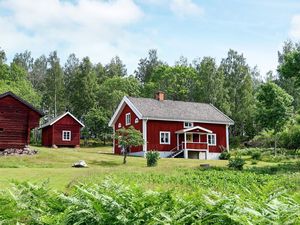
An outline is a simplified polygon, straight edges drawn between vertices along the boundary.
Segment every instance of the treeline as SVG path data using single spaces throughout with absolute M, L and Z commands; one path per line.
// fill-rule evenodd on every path
M 267 82 L 271 82 L 293 97 L 291 103 L 293 107 L 286 111 L 290 116 L 300 108 L 300 95 L 297 77 L 300 73 L 300 64 L 293 64 L 291 60 L 287 63 L 292 56 L 296 58 L 300 55 L 300 45 L 287 40 L 284 44 L 282 51 L 278 53 L 278 70 L 274 72 L 268 72 L 266 76 L 262 76 L 256 67 L 252 68 L 248 65 L 245 56 L 233 50 L 229 50 L 227 54 L 218 65 L 213 57 L 198 58 L 190 62 L 183 56 L 174 65 L 170 65 L 158 58 L 157 50 L 150 50 L 145 58 L 141 58 L 137 67 L 133 74 L 128 74 L 126 67 L 118 56 L 114 57 L 108 64 L 97 63 L 93 64 L 88 56 L 82 59 L 77 58 L 75 54 L 71 54 L 63 65 L 56 51 L 52 52 L 47 56 L 43 55 L 35 59 L 31 55 L 30 51 L 16 54 L 11 63 L 7 63 L 5 52 L 0 49 L 0 93 L 10 90 L 23 97 L 42 109 L 46 114 L 45 121 L 68 110 L 83 121 L 87 125 L 84 133 L 86 137 L 106 140 L 111 135 L 111 130 L 107 124 L 113 112 L 124 95 L 140 97 L 152 97 L 157 90 L 165 91 L 167 99 L 176 100 L 212 103 L 235 121 L 235 125 L 231 127 L 231 134 L 241 140 L 248 140 L 252 138 L 265 128 L 271 129 L 268 125 L 261 123 L 261 101 L 257 97 L 262 85 Z M 288 102 L 285 106 L 290 107 Z

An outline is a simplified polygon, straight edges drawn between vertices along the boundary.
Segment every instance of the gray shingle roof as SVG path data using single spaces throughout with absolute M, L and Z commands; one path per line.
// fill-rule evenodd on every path
M 190 121 L 212 122 L 215 123 L 234 124 L 233 120 L 231 119 L 211 104 L 191 102 L 177 101 L 173 101 L 169 100 L 159 101 L 155 99 L 146 98 L 142 98 L 128 97 L 128 98 L 142 115 L 145 118 L 160 119 L 167 120 Z

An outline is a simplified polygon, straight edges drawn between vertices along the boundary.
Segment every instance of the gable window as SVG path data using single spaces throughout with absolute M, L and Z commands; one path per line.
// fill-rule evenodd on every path
M 71 131 L 64 131 L 66 130 L 62 131 L 62 140 L 65 141 L 71 141 Z
M 160 144 L 170 144 L 170 132 L 163 131 L 161 132 L 160 133 Z
M 193 127 L 193 123 L 191 122 L 184 122 L 184 128 L 192 128 Z
M 128 112 L 125 116 L 125 123 L 126 125 L 130 125 L 131 123 L 131 114 L 129 113 Z
M 208 145 L 212 146 L 216 146 L 216 134 L 209 134 L 207 135 L 208 141 Z

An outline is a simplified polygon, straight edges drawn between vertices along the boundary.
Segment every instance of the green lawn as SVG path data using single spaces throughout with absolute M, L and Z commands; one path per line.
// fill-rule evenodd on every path
M 226 167 L 228 161 L 214 160 L 210 160 L 206 161 L 202 160 L 182 159 L 160 159 L 157 167 L 153 168 L 146 167 L 146 159 L 139 157 L 129 157 L 126 165 L 122 165 L 122 156 L 119 156 L 111 154 L 111 147 L 88 148 L 72 149 L 64 148 L 54 149 L 39 147 L 34 147 L 40 151 L 37 155 L 31 156 L 16 156 L 0 157 L 0 188 L 8 188 L 13 180 L 22 181 L 39 182 L 48 181 L 50 186 L 56 189 L 64 190 L 76 183 L 93 182 L 112 177 L 128 182 L 144 184 L 146 186 L 156 187 L 165 186 L 182 186 L 189 188 L 185 183 L 181 184 L 174 182 L 167 182 L 162 184 L 154 178 L 160 176 L 172 178 L 185 176 L 185 173 L 198 168 L 200 163 L 208 163 L 213 166 L 220 167 Z M 71 165 L 78 160 L 85 160 L 90 168 L 72 168 Z M 260 162 L 254 167 L 261 167 L 277 164 L 271 163 Z M 246 167 L 253 167 L 249 161 Z

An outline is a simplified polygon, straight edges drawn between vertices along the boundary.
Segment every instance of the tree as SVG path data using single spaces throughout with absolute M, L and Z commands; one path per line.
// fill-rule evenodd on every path
M 23 53 L 15 54 L 14 58 L 13 59 L 13 63 L 17 64 L 18 65 L 24 69 L 28 74 L 32 71 L 34 60 L 32 56 L 30 51 L 27 50 Z
M 228 102 L 227 90 L 224 86 L 224 74 L 222 70 L 219 70 L 214 58 L 209 57 L 205 57 L 201 60 L 194 60 L 194 66 L 197 72 L 198 79 L 200 84 L 193 95 L 195 100 L 201 102 L 207 103 L 211 103 L 225 112 L 229 111 Z
M 249 67 L 246 62 L 246 60 L 242 54 L 238 54 L 235 50 L 229 50 L 227 57 L 221 61 L 220 67 L 219 69 L 223 72 L 225 79 L 225 87 L 227 88 L 229 111 L 225 112 L 235 121 L 235 125 L 232 127 L 232 131 L 233 135 L 238 136 L 243 136 L 247 135 L 246 133 L 245 126 L 246 126 L 245 122 L 247 118 L 251 117 L 251 114 L 254 102 L 254 97 L 253 82 L 251 78 L 251 72 Z M 246 95 L 248 100 L 247 100 L 249 104 L 244 104 L 244 99 Z M 245 90 L 245 83 L 249 84 Z
M 43 102 L 44 108 L 48 109 L 48 114 L 51 116 L 57 116 L 58 113 L 62 113 L 65 109 L 65 90 L 63 78 L 63 71 L 60 65 L 60 61 L 57 55 L 57 51 L 51 52 L 47 60 L 49 64 L 49 67 L 46 72 L 45 83 L 45 91 L 43 97 Z
M 97 95 L 99 90 L 99 86 L 97 80 L 96 74 L 92 64 L 89 58 L 85 57 L 80 63 L 76 72 L 70 81 L 69 96 L 70 107 L 73 113 L 79 118 L 83 118 L 87 114 L 90 109 L 95 107 L 97 102 Z
M 29 79 L 34 89 L 43 94 L 45 89 L 46 84 L 45 83 L 45 79 L 47 75 L 47 64 L 48 66 L 47 58 L 43 55 L 33 61 L 32 71 L 29 74 Z
M 269 82 L 260 86 L 257 96 L 257 121 L 259 125 L 263 128 L 273 130 L 275 136 L 274 153 L 276 154 L 277 139 L 277 135 L 284 127 L 284 126 L 289 119 L 291 115 L 292 111 L 292 104 L 293 98 L 275 83 Z
M 155 69 L 160 66 L 163 65 L 162 61 L 159 60 L 157 54 L 157 50 L 153 49 L 150 49 L 148 53 L 148 57 L 140 59 L 137 70 L 135 70 L 135 77 L 143 84 L 144 84 L 150 81 L 151 77 L 152 76 Z
M 102 107 L 95 107 L 97 108 L 92 108 L 86 115 L 84 119 L 85 124 L 87 128 L 89 136 L 103 141 L 105 146 L 108 137 L 111 132 L 111 128 L 107 126 L 110 118 L 110 114 L 107 110 Z
M 132 76 L 128 76 L 130 77 L 115 77 L 106 79 L 100 86 L 98 96 L 98 105 L 103 107 L 109 111 L 112 114 L 115 109 L 124 96 L 131 96 L 136 97 L 140 95 L 141 86 L 137 79 L 136 79 Z
M 109 78 L 116 76 L 123 77 L 127 75 L 127 71 L 126 66 L 118 56 L 114 56 L 116 57 L 112 58 L 110 63 L 105 66 L 105 69 L 108 77 L 111 77 Z
M 300 108 L 300 43 L 293 43 L 292 41 L 288 41 L 284 43 L 284 44 L 282 52 L 278 52 L 278 60 L 279 64 L 277 70 L 279 74 L 279 78 L 277 82 L 280 87 L 281 87 L 294 98 L 294 100 L 293 105 L 296 111 Z
M 154 70 L 153 74 L 150 80 L 144 87 L 143 93 L 145 97 L 152 97 L 157 90 L 161 90 L 165 92 L 168 99 L 175 100 L 188 101 L 192 101 L 193 97 L 192 92 L 193 94 L 199 84 L 196 78 L 197 78 L 195 69 L 189 66 L 189 67 L 178 65 L 172 67 L 167 65 L 163 65 L 158 67 Z
M 143 145 L 144 142 L 142 133 L 138 130 L 137 130 L 132 126 L 128 127 L 130 128 L 122 128 L 117 130 L 116 133 L 114 137 L 117 141 L 120 146 L 122 146 L 123 152 L 123 156 L 124 156 L 123 160 L 123 164 L 126 164 L 126 159 L 129 152 L 130 154 L 131 148 L 131 147 L 135 147 Z

